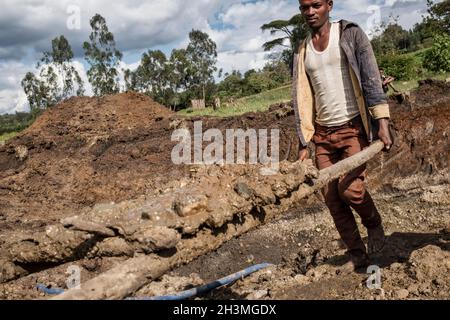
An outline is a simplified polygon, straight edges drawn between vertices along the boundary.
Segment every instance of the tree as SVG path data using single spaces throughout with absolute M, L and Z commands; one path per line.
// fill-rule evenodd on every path
M 430 47 L 433 43 L 433 37 L 438 33 L 446 33 L 450 35 L 450 0 L 445 0 L 441 2 L 435 3 L 435 1 L 427 0 L 428 12 L 428 16 L 423 18 L 421 22 L 414 25 L 412 32 L 414 39 L 424 47 Z
M 245 87 L 245 82 L 240 72 L 234 69 L 231 74 L 225 74 L 225 77 L 218 86 L 218 92 L 221 97 L 240 97 L 243 95 Z
M 128 69 L 123 69 L 125 86 L 125 91 L 137 91 L 137 80 L 136 73 L 131 70 L 127 68 Z
M 257 94 L 274 88 L 277 87 L 277 83 L 272 79 L 270 77 L 269 73 L 265 72 L 254 72 L 256 73 L 252 73 L 248 76 L 246 85 L 247 89 L 247 94 L 251 95 L 253 94 Z
M 430 50 L 425 53 L 424 62 L 424 67 L 431 71 L 438 72 L 450 72 L 450 36 L 446 34 L 438 34 L 434 37 L 433 44 Z
M 190 98 L 190 94 L 183 94 L 183 92 L 187 92 L 193 80 L 193 75 L 194 73 L 192 69 L 193 67 L 188 57 L 185 49 L 174 49 L 171 54 L 169 61 L 168 68 L 169 68 L 168 75 L 169 84 L 171 88 L 173 95 L 171 98 L 170 104 L 175 107 L 181 104 L 187 105 Z
M 293 52 L 294 46 L 302 40 L 306 38 L 308 33 L 308 29 L 304 19 L 301 14 L 297 14 L 288 20 L 275 20 L 261 26 L 261 29 L 263 32 L 269 30 L 271 35 L 280 33 L 284 34 L 280 37 L 270 41 L 263 44 L 264 51 L 270 51 L 276 47 L 281 46 L 289 49 Z M 290 41 L 289 42 L 289 46 L 285 44 L 286 40 Z
M 381 26 L 382 32 L 381 34 L 373 38 L 371 42 L 376 56 L 378 57 L 386 54 L 393 55 L 400 52 L 406 52 L 411 51 L 413 42 L 411 37 L 411 33 L 405 30 L 396 22 L 392 22 L 385 26 Z
M 154 51 L 150 50 L 148 52 L 143 54 L 140 65 L 134 73 L 135 79 L 135 86 L 138 91 L 146 93 L 159 102 L 166 104 L 173 104 L 174 86 L 171 82 L 175 79 L 171 75 L 173 67 L 170 62 L 162 51 L 158 50 Z
M 445 33 L 450 34 L 450 0 L 445 0 L 437 3 L 432 0 L 427 0 L 428 12 L 430 16 L 425 19 L 430 24 L 436 27 L 435 32 L 441 32 Z
M 214 72 L 218 70 L 216 66 L 217 60 L 217 47 L 215 42 L 209 38 L 208 34 L 197 30 L 192 30 L 189 34 L 189 43 L 186 50 L 186 55 L 190 63 L 189 73 L 192 81 L 189 84 L 191 90 L 194 90 L 195 94 L 200 95 L 200 91 L 204 100 L 206 98 L 206 89 L 209 83 L 214 83 Z
M 73 65 L 72 60 L 74 55 L 71 46 L 65 37 L 62 35 L 52 40 L 52 50 L 48 52 L 44 52 L 43 56 L 37 66 L 38 68 L 41 67 L 40 77 L 47 82 L 51 91 L 54 100 L 58 102 L 71 96 L 75 95 L 80 96 L 84 94 L 84 84 L 78 72 Z
M 14 114 L 8 114 L 0 115 L 0 135 L 14 132 L 18 132 L 23 130 L 28 127 L 33 120 L 32 114 L 28 112 L 17 112 Z
M 263 44 L 264 51 L 271 51 L 277 47 L 283 47 L 284 49 L 282 53 L 283 60 L 291 71 L 293 67 L 293 55 L 296 46 L 298 46 L 301 41 L 307 37 L 309 30 L 307 25 L 302 15 L 298 14 L 287 20 L 275 20 L 260 27 L 262 31 L 270 31 L 270 34 L 273 35 L 281 33 L 283 36 L 267 42 Z M 285 44 L 287 40 L 289 44 Z
M 90 42 L 84 42 L 83 46 L 85 53 L 86 59 L 90 66 L 90 68 L 87 73 L 89 81 L 91 84 L 93 89 L 94 95 L 98 96 L 108 94 L 116 93 L 119 91 L 118 76 L 117 68 L 122 57 L 122 53 L 115 48 L 115 42 L 113 34 L 108 29 L 105 19 L 101 15 L 97 14 L 90 20 L 92 31 L 89 37 Z
M 36 76 L 32 72 L 28 72 L 20 83 L 27 97 L 30 106 L 31 112 L 34 117 L 41 111 L 53 105 L 54 101 L 52 100 L 49 87 L 42 81 L 36 78 Z
M 420 22 L 415 24 L 412 30 L 412 34 L 413 42 L 418 44 L 422 47 L 423 47 L 432 39 L 434 32 L 432 27 L 427 23 L 426 19 L 422 19 L 424 20 Z
M 135 72 L 136 78 L 136 82 L 138 90 L 152 96 L 157 97 L 161 95 L 163 90 L 167 87 L 167 80 L 166 69 L 167 59 L 165 55 L 162 51 L 158 50 L 157 51 L 149 50 L 148 52 L 143 54 L 140 64 Z
M 267 73 L 268 77 L 274 81 L 277 85 L 283 85 L 291 81 L 291 71 L 288 67 L 283 60 L 275 57 L 275 58 L 271 60 L 264 66 L 263 71 L 263 72 Z
M 183 90 L 184 91 L 188 89 L 193 81 L 193 77 L 194 73 L 193 66 L 189 59 L 186 49 L 174 49 L 171 54 L 170 61 L 171 66 L 172 64 L 172 74 L 171 72 L 172 79 L 171 83 L 175 86 L 175 91 Z
M 42 57 L 35 67 L 40 70 L 38 78 L 32 71 L 27 73 L 21 82 L 21 84 L 26 95 L 33 115 L 35 116 L 42 110 L 46 109 L 67 98 L 74 95 L 83 95 L 84 91 L 83 82 L 79 74 L 73 65 L 72 60 L 73 56 L 73 52 L 69 43 L 63 35 L 52 40 L 52 50 L 44 52 Z

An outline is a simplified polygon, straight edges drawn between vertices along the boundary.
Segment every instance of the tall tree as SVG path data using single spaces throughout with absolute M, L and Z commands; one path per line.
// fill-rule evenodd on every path
M 20 83 L 26 95 L 31 109 L 31 113 L 35 116 L 41 111 L 53 105 L 54 101 L 51 97 L 51 93 L 49 88 L 44 81 L 39 80 L 32 72 L 28 72 Z
M 94 94 L 97 96 L 108 94 L 117 93 L 119 89 L 118 73 L 117 68 L 122 57 L 122 53 L 116 49 L 115 44 L 114 36 L 109 30 L 105 20 L 101 15 L 97 14 L 90 20 L 92 31 L 89 37 L 90 42 L 84 42 L 83 47 L 85 51 L 86 59 L 90 66 L 90 68 L 87 73 L 89 81 L 92 86 Z
M 123 69 L 125 86 L 125 91 L 136 91 L 138 90 L 137 85 L 137 80 L 136 73 L 133 71 L 127 68 L 128 69 Z
M 297 14 L 288 20 L 275 20 L 261 26 L 261 31 L 270 31 L 270 34 L 273 35 L 281 33 L 281 37 L 275 39 L 270 41 L 263 44 L 264 51 L 270 51 L 276 47 L 279 46 L 286 48 L 292 51 L 297 44 L 302 40 L 305 39 L 308 33 L 308 28 L 306 22 L 301 14 Z M 285 44 L 287 40 L 288 40 L 288 44 Z
M 200 89 L 203 98 L 206 99 L 206 89 L 210 83 L 214 83 L 214 72 L 218 70 L 216 66 L 217 60 L 217 46 L 215 42 L 211 40 L 207 33 L 202 32 L 198 30 L 192 30 L 189 34 L 189 43 L 186 50 L 186 54 L 191 63 L 192 83 L 189 83 L 194 91 L 196 88 Z M 199 94 L 200 92 L 195 92 Z
M 165 55 L 162 51 L 158 50 L 154 51 L 150 49 L 148 52 L 143 54 L 140 64 L 135 72 L 136 77 L 136 81 L 137 87 L 139 91 L 144 92 L 150 95 L 155 97 L 159 97 L 163 95 L 163 91 L 167 88 L 168 84 L 166 71 L 167 59 Z
M 83 95 L 84 91 L 83 82 L 79 74 L 72 63 L 73 56 L 73 52 L 69 43 L 63 35 L 52 40 L 52 49 L 43 53 L 43 56 L 35 67 L 39 70 L 39 77 L 31 72 L 27 73 L 21 82 L 21 84 L 26 95 L 33 115 L 36 115 L 41 110 L 51 107 L 62 100 L 74 95 Z
M 50 51 L 44 52 L 43 56 L 38 64 L 38 68 L 41 67 L 41 78 L 48 82 L 54 96 L 54 99 L 58 102 L 71 96 L 75 95 L 80 96 L 84 94 L 84 84 L 78 72 L 75 68 L 72 61 L 74 55 L 71 46 L 65 37 L 62 35 L 52 40 L 52 50 Z
M 174 49 L 171 54 L 170 63 L 172 67 L 172 71 L 170 74 L 171 80 L 171 84 L 176 92 L 182 91 L 186 91 L 190 86 L 193 80 L 193 66 L 189 60 L 187 52 L 185 49 Z
M 285 48 L 282 53 L 283 60 L 288 67 L 292 70 L 293 64 L 293 54 L 295 50 L 295 46 L 298 46 L 301 41 L 307 37 L 309 30 L 307 25 L 302 15 L 298 14 L 287 20 L 275 20 L 261 26 L 261 31 L 270 31 L 271 35 L 281 34 L 281 36 L 273 40 L 267 42 L 263 44 L 264 51 L 271 51 L 277 47 Z
M 169 104 L 175 107 L 181 104 L 187 105 L 190 97 L 188 90 L 193 80 L 193 74 L 192 65 L 188 58 L 187 53 L 185 49 L 174 49 L 171 54 L 170 59 L 168 65 L 168 70 L 167 72 L 169 85 L 171 89 L 169 90 L 172 94 Z
M 433 31 L 438 32 L 442 32 L 450 34 L 450 0 L 446 0 L 438 2 L 431 0 L 427 0 L 428 9 L 429 17 L 426 18 L 426 21 L 433 26 L 438 28 Z
M 404 52 L 411 51 L 413 42 L 412 35 L 411 33 L 405 30 L 396 22 L 392 22 L 385 25 L 380 26 L 382 33 L 377 36 L 373 38 L 371 42 L 375 53 L 377 57 L 387 54 L 396 54 L 400 52 Z

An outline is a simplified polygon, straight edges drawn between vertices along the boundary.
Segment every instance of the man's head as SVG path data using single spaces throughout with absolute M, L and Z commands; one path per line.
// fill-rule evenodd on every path
M 333 7 L 333 0 L 299 0 L 300 6 L 300 10 L 305 20 L 309 26 L 313 29 L 319 29 L 325 24 L 329 21 L 330 13 Z

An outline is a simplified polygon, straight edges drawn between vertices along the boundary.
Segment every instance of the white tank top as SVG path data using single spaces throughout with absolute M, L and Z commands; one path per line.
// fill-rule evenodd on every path
M 316 122 L 320 125 L 329 127 L 342 125 L 359 115 L 359 110 L 353 87 L 349 69 L 349 65 L 344 53 L 339 44 L 340 36 L 339 23 L 332 23 L 328 47 L 324 51 L 320 52 L 316 51 L 312 42 L 311 36 L 308 37 L 307 42 L 305 65 L 306 71 L 309 77 L 314 91 L 316 104 Z

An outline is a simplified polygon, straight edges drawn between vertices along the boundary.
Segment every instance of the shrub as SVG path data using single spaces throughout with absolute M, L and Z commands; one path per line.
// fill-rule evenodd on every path
M 257 72 L 259 73 L 254 73 L 249 76 L 247 82 L 247 94 L 251 95 L 260 93 L 277 87 L 278 83 L 271 78 L 269 73 L 265 72 Z
M 33 115 L 30 113 L 26 113 L 20 112 L 15 114 L 10 114 L 0 115 L 0 135 L 15 132 L 19 132 L 23 130 L 28 127 L 32 123 L 33 119 Z
M 450 36 L 443 34 L 439 35 L 436 35 L 433 40 L 433 45 L 430 50 L 426 52 L 423 63 L 423 67 L 433 72 L 440 72 L 442 73 L 446 72 L 450 72 Z
M 413 56 L 409 55 L 385 55 L 380 60 L 380 65 L 385 71 L 385 73 L 396 78 L 398 80 L 410 80 L 416 77 L 420 73 L 421 69 L 420 63 Z

